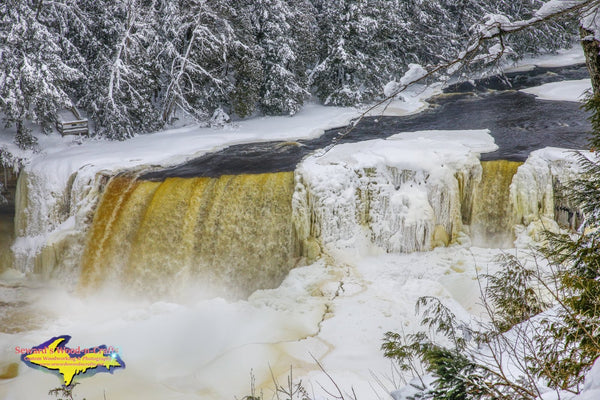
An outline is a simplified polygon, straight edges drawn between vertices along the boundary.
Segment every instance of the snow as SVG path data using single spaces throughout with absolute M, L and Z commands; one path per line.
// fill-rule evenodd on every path
M 573 398 L 573 400 L 595 400 L 600 398 L 600 361 L 597 360 L 591 370 L 587 373 L 584 384 L 584 387 L 581 394 Z
M 325 107 L 310 103 L 300 112 L 293 117 L 266 117 L 250 119 L 220 128 L 207 128 L 192 126 L 164 131 L 148 135 L 140 135 L 122 142 L 64 137 L 57 135 L 39 136 L 40 146 L 45 150 L 40 154 L 30 155 L 31 160 L 28 164 L 26 170 L 45 174 L 46 178 L 62 183 L 74 172 L 84 167 L 89 167 L 91 174 L 101 170 L 113 170 L 153 164 L 170 165 L 180 163 L 210 151 L 214 151 L 230 145 L 255 141 L 302 139 L 318 137 L 327 129 L 346 125 L 350 120 L 358 115 L 355 108 Z M 5 146 L 12 152 L 19 153 L 12 143 L 11 132 L 6 132 L 0 139 L 0 146 Z
M 517 236 L 515 245 L 522 247 L 533 246 L 542 239 L 542 231 L 547 230 L 558 232 L 559 228 L 557 221 L 556 209 L 576 211 L 562 196 L 557 196 L 557 187 L 563 187 L 571 181 L 581 176 L 582 170 L 577 153 L 572 150 L 548 147 L 532 152 L 524 164 L 520 166 L 512 181 L 510 189 L 511 201 L 515 219 L 519 225 L 515 228 Z M 592 157 L 592 153 L 585 151 L 578 153 L 587 157 Z M 570 223 L 558 217 L 558 222 L 565 224 Z M 570 228 L 577 229 L 576 225 Z
M 579 102 L 583 101 L 587 92 L 591 90 L 591 79 L 583 79 L 581 80 L 576 80 L 556 82 L 544 84 L 540 86 L 520 90 L 523 91 L 521 92 L 532 94 L 542 100 L 566 101 Z
M 442 93 L 443 84 L 439 83 L 429 85 L 419 84 L 413 84 L 399 93 L 391 100 L 376 106 L 366 114 L 370 116 L 403 116 L 415 114 L 424 110 L 430 106 L 427 100 L 431 97 Z M 395 93 L 400 87 L 397 82 L 393 81 L 387 84 L 384 88 L 385 95 L 389 96 Z
M 581 0 L 552 0 L 542 5 L 536 12 L 534 16 L 541 17 L 545 17 L 551 14 L 557 13 L 564 9 L 572 7 L 576 5 L 585 2 Z
M 410 86 L 396 95 L 394 99 L 377 106 L 368 112 L 368 116 L 402 116 L 415 114 L 429 107 L 428 99 L 443 92 L 444 83 L 435 83 L 430 85 L 416 84 L 410 85 Z M 585 57 L 581 45 L 577 45 L 569 49 L 558 50 L 556 54 L 547 54 L 532 56 L 527 56 L 515 62 L 503 62 L 502 69 L 505 73 L 529 71 L 536 67 L 553 68 L 585 63 Z M 525 92 L 533 94 L 545 100 L 580 101 L 582 93 L 591 87 L 591 84 L 589 80 L 558 82 L 522 90 Z M 397 81 L 390 81 L 383 87 L 383 92 L 386 97 L 393 95 L 401 86 Z M 461 67 L 457 64 L 456 68 Z
M 547 54 L 525 57 L 512 65 L 506 65 L 503 69 L 505 73 L 533 70 L 535 67 L 550 68 L 561 67 L 565 66 L 581 64 L 585 62 L 585 56 L 582 48 L 579 44 L 569 49 L 560 50 L 555 54 Z
M 229 302 L 222 299 L 202 299 L 192 296 L 178 303 L 123 300 L 119 293 L 109 291 L 83 297 L 66 292 L 62 283 L 9 269 L 2 276 L 2 301 L 27 300 L 26 317 L 39 316 L 41 325 L 20 333 L 0 334 L 0 372 L 6 363 L 19 362 L 13 347 L 31 347 L 59 334 L 71 334 L 73 346 L 91 347 L 102 344 L 118 347 L 128 368 L 111 375 L 99 375 L 83 380 L 74 392 L 90 400 L 106 398 L 113 400 L 134 398 L 155 399 L 229 399 L 249 394 L 250 370 L 255 374 L 258 387 L 270 398 L 270 369 L 282 384 L 292 364 L 295 375 L 312 388 L 320 399 L 325 397 L 318 384 L 330 389 L 330 383 L 313 362 L 315 356 L 345 392 L 354 389 L 360 399 L 383 397 L 403 384 L 379 348 L 386 330 L 413 332 L 420 328 L 413 306 L 420 295 L 438 296 L 464 320 L 482 312 L 477 300 L 480 272 L 492 273 L 499 267 L 494 258 L 505 251 L 471 247 L 469 237 L 459 235 L 453 245 L 407 254 L 383 254 L 387 251 L 430 249 L 429 237 L 423 243 L 409 236 L 393 237 L 388 215 L 397 212 L 402 223 L 418 233 L 439 224 L 450 230 L 457 204 L 456 174 L 476 180 L 480 153 L 496 150 L 496 145 L 486 130 L 403 132 L 386 139 L 336 146 L 324 155 L 314 155 L 303 162 L 297 173 L 297 190 L 312 202 L 295 196 L 295 209 L 305 209 L 297 218 L 317 218 L 328 255 L 309 266 L 293 269 L 278 289 L 258 291 L 246 301 Z M 125 142 L 40 136 L 45 151 L 39 154 L 21 154 L 29 159 L 25 169 L 32 183 L 29 189 L 30 212 L 16 247 L 26 254 L 78 228 L 96 196 L 97 173 L 159 164 L 170 165 L 236 143 L 260 140 L 290 140 L 317 136 L 326 128 L 342 125 L 359 114 L 357 110 L 309 105 L 294 117 L 257 118 L 220 129 L 189 127 L 136 137 Z M 572 154 L 558 148 L 537 150 L 517 174 L 522 176 L 524 188 L 515 191 L 530 191 L 530 179 L 540 179 L 540 193 L 545 196 L 548 181 L 573 169 Z M 55 377 L 21 366 L 18 378 L 0 381 L 0 399 L 46 399 L 48 390 L 59 385 Z M 354 217 L 364 211 L 354 199 L 358 189 L 376 189 L 380 200 L 370 203 L 371 231 L 368 235 Z M 599 390 L 600 371 L 593 369 L 581 400 L 591 400 Z M 73 205 L 67 216 L 58 211 L 67 193 Z M 415 112 L 424 96 L 414 98 Z M 450 194 L 445 202 L 440 201 L 440 193 Z M 6 136 L 0 144 L 11 146 Z M 12 298 L 10 288 L 19 288 Z M 526 258 L 522 250 L 511 250 Z
M 500 14 L 488 14 L 484 16 L 484 21 L 475 25 L 472 29 L 479 34 L 480 38 L 490 38 L 498 35 L 501 33 L 507 33 L 516 32 L 545 20 L 550 19 L 565 14 L 579 12 L 584 15 L 580 18 L 580 22 L 583 27 L 595 33 L 596 38 L 600 37 L 598 34 L 597 7 L 594 0 L 550 0 L 542 5 L 534 14 L 532 17 L 527 20 L 512 21 L 504 15 Z
M 594 40 L 600 40 L 600 17 L 598 14 L 598 8 L 597 4 L 595 7 L 589 7 L 583 14 L 580 18 L 580 23 L 583 28 L 592 33 Z M 554 3 L 557 0 L 553 0 Z
M 0 335 L 0 359 L 4 362 L 18 362 L 14 346 L 30 347 L 58 334 L 71 334 L 73 346 L 91 347 L 102 344 L 118 347 L 127 369 L 82 380 L 75 392 L 89 400 L 102 399 L 104 390 L 111 400 L 135 398 L 156 399 L 229 399 L 249 394 L 250 370 L 255 374 L 258 388 L 264 388 L 266 398 L 270 398 L 270 367 L 280 382 L 284 382 L 291 364 L 294 368 L 294 376 L 313 387 L 319 399 L 325 397 L 318 384 L 328 387 L 329 381 L 315 366 L 311 356 L 316 357 L 344 391 L 355 390 L 359 398 L 375 398 L 373 390 L 385 395 L 369 372 L 386 383 L 386 392 L 396 388 L 387 380 L 392 366 L 379 349 L 384 333 L 389 330 L 410 332 L 419 328 L 413 304 L 422 295 L 439 296 L 465 315 L 478 309 L 474 299 L 478 291 L 477 270 L 492 271 L 499 267 L 493 260 L 499 250 L 453 247 L 426 253 L 386 255 L 374 257 L 343 257 L 333 266 L 320 261 L 310 266 L 294 269 L 278 289 L 257 292 L 246 301 L 228 302 L 221 299 L 193 300 L 178 304 L 165 302 L 149 303 L 120 300 L 118 293 L 103 293 L 83 298 L 67 294 L 57 287 L 34 288 L 31 280 L 13 280 L 14 285 L 26 283 L 34 300 L 32 308 L 46 317 L 44 327 L 28 332 Z M 57 377 L 21 366 L 19 377 L 0 383 L 0 398 L 7 399 L 45 399 L 48 389 L 58 386 Z
M 510 25 L 511 23 L 510 19 L 506 16 L 501 14 L 486 14 L 483 18 L 483 23 L 476 26 L 475 29 L 481 36 L 485 38 L 489 38 L 499 33 L 501 28 L 507 25 Z
M 457 176 L 461 175 L 466 183 L 480 176 L 479 152 L 492 151 L 498 149 L 487 130 L 469 131 L 428 131 L 400 133 L 384 140 L 380 139 L 348 144 L 337 145 L 324 155 L 318 154 L 307 159 L 296 170 L 297 189 L 294 198 L 295 221 L 302 227 L 300 237 L 309 240 L 309 232 L 316 232 L 316 239 L 326 247 L 346 249 L 362 254 L 372 252 L 374 247 L 387 252 L 408 252 L 428 250 L 435 245 L 435 232 L 441 233 L 440 228 L 451 237 L 460 230 L 461 195 Z
M 400 80 L 400 85 L 406 86 L 416 82 L 424 78 L 428 73 L 428 71 L 420 65 L 412 63 L 408 65 L 408 71 L 404 74 Z
M 110 176 L 121 170 L 149 167 L 159 165 L 166 166 L 181 163 L 203 154 L 221 149 L 233 144 L 262 141 L 306 139 L 320 136 L 324 130 L 345 125 L 359 114 L 355 108 L 324 107 L 312 104 L 307 106 L 294 117 L 268 117 L 250 119 L 220 128 L 203 128 L 195 126 L 169 130 L 149 135 L 140 135 L 123 142 L 65 137 L 56 134 L 38 136 L 42 153 L 22 152 L 12 143 L 11 131 L 6 131 L 0 137 L 0 145 L 25 160 L 24 174 L 27 178 L 26 198 L 21 197 L 21 211 L 17 217 L 18 237 L 13 247 L 22 270 L 31 271 L 33 267 L 33 257 L 41 251 L 45 244 L 76 232 L 63 230 L 65 222 L 72 218 L 78 221 L 86 220 L 96 198 L 101 173 Z M 69 198 L 69 204 L 64 203 Z

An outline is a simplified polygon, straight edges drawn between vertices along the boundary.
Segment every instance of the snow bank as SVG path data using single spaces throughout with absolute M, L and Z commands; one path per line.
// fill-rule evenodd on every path
M 383 103 L 375 107 L 366 114 L 370 116 L 404 116 L 418 113 L 429 107 L 427 100 L 433 96 L 441 94 L 443 87 L 442 83 L 430 84 L 432 85 L 416 84 L 415 83 L 396 95 L 394 99 Z M 392 81 L 383 89 L 386 96 L 393 94 L 399 87 L 397 82 Z
M 554 68 L 585 63 L 585 56 L 582 48 L 579 44 L 569 49 L 560 50 L 555 54 L 546 54 L 526 57 L 502 69 L 507 73 L 514 72 L 533 70 L 536 66 L 544 68 Z
M 566 101 L 579 102 L 584 100 L 585 94 L 587 91 L 591 90 L 591 79 L 584 79 L 582 80 L 576 80 L 556 82 L 544 84 L 543 85 L 521 90 L 523 92 L 535 95 L 537 97 L 543 100 Z

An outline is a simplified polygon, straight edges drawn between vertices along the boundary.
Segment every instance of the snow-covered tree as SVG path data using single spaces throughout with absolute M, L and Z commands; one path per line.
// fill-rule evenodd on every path
M 316 93 L 326 104 L 353 104 L 379 97 L 386 82 L 400 77 L 409 63 L 436 65 L 454 59 L 466 46 L 473 33 L 471 29 L 487 14 L 504 14 L 510 19 L 520 19 L 532 14 L 543 3 L 535 0 L 520 2 L 504 0 L 339 0 L 332 1 L 312 0 L 317 9 L 322 43 L 319 64 L 312 72 Z M 573 42 L 573 29 L 569 21 L 559 20 L 533 29 L 504 37 L 505 45 L 513 47 L 516 56 L 528 52 L 540 52 L 558 49 Z M 476 63 L 473 68 L 482 66 Z
M 253 4 L 252 14 L 254 33 L 257 43 L 261 50 L 261 60 L 263 72 L 263 79 L 260 96 L 260 106 L 263 112 L 270 115 L 285 114 L 293 115 L 298 111 L 309 94 L 306 87 L 306 82 L 298 72 L 302 69 L 296 66 L 301 63 L 297 56 L 298 48 L 296 39 L 291 29 L 292 24 L 299 24 L 303 21 L 293 20 L 294 16 L 288 4 L 283 0 L 255 0 Z
M 6 0 L 0 4 L 0 91 L 4 121 L 17 127 L 19 140 L 24 144 L 32 139 L 27 133 L 25 120 L 48 127 L 54 122 L 57 110 L 74 103 L 86 110 L 98 135 L 123 139 L 139 132 L 155 131 L 184 113 L 200 121 L 208 121 L 216 110 L 244 117 L 260 112 L 266 114 L 294 114 L 310 94 L 316 94 L 325 104 L 348 105 L 371 101 L 382 97 L 385 84 L 401 77 L 411 63 L 432 66 L 452 60 L 464 47 L 484 14 L 503 15 L 509 20 L 532 18 L 542 0 L 511 1 L 507 0 L 227 0 L 109 0 L 86 1 L 58 0 Z M 520 52 L 553 49 L 568 42 L 571 37 L 570 24 L 561 21 L 536 25 L 540 29 L 508 32 L 503 36 L 503 44 Z
M 182 12 L 178 26 L 174 27 L 172 47 L 172 58 L 167 69 L 163 97 L 162 118 L 168 123 L 177 108 L 197 119 L 206 119 L 212 115 L 213 111 L 226 103 L 232 88 L 231 82 L 228 78 L 228 68 L 230 64 L 230 54 L 235 46 L 239 45 L 236 41 L 234 31 L 228 18 L 233 12 L 227 1 L 180 1 L 178 9 Z
M 60 46 L 61 37 L 39 21 L 39 16 L 44 6 L 42 2 L 37 2 L 34 7 L 26 0 L 6 0 L 0 6 L 0 110 L 7 125 L 15 125 L 17 131 L 15 141 L 22 147 L 30 147 L 35 144 L 35 140 L 26 126 L 26 120 L 40 125 L 47 131 L 57 119 L 59 109 L 71 107 L 72 103 L 68 93 L 69 85 L 81 78 L 78 70 L 67 64 L 69 57 Z
M 119 0 L 108 2 L 100 2 L 87 12 L 103 20 L 92 28 L 96 41 L 95 50 L 90 56 L 89 61 L 93 67 L 87 77 L 86 92 L 81 101 L 96 124 L 96 132 L 103 136 L 119 139 L 130 137 L 137 132 L 153 131 L 162 125 L 159 114 L 154 104 L 154 96 L 159 87 L 158 77 L 159 69 L 156 62 L 156 55 L 152 52 L 155 48 L 156 38 L 154 27 L 154 0 Z
M 567 18 L 559 18 L 550 20 L 543 24 L 506 37 L 506 44 L 511 47 L 515 55 L 522 55 L 528 53 L 536 54 L 554 51 L 558 49 L 566 47 L 574 42 L 574 38 L 577 30 L 577 18 L 572 15 L 568 15 Z M 491 13 L 504 15 L 513 20 L 526 20 L 532 17 L 538 9 L 544 5 L 548 1 L 536 0 L 526 0 L 517 2 L 508 0 L 492 0 L 483 4 L 486 13 Z
M 319 13 L 319 22 L 321 30 L 321 60 L 312 72 L 312 80 L 315 87 L 316 93 L 325 104 L 338 105 L 347 105 L 361 103 L 364 99 L 366 92 L 373 89 L 370 85 L 365 84 L 364 80 L 374 76 L 379 72 L 372 68 L 372 59 L 368 53 L 369 47 L 374 32 L 377 28 L 377 21 L 368 17 L 366 11 L 368 7 L 367 0 L 335 0 L 331 1 L 320 1 L 315 4 Z

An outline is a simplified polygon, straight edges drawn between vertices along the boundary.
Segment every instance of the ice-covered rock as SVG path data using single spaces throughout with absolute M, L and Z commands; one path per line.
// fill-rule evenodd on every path
M 375 249 L 391 252 L 408 252 L 428 250 L 439 245 L 446 245 L 462 230 L 463 204 L 470 201 L 473 184 L 482 175 L 478 152 L 495 150 L 496 146 L 486 130 L 470 131 L 429 131 L 401 133 L 384 140 L 376 140 L 336 146 L 324 155 L 309 157 L 296 171 L 296 192 L 294 198 L 294 209 L 299 238 L 305 242 L 317 240 L 323 247 L 369 251 Z
M 511 202 L 516 223 L 527 227 L 528 235 L 534 239 L 538 239 L 538 234 L 545 229 L 557 230 L 559 227 L 576 230 L 582 222 L 583 214 L 569 200 L 565 195 L 564 188 L 571 181 L 580 176 L 583 172 L 576 151 L 549 147 L 532 152 L 526 161 L 518 170 L 511 185 Z M 580 154 L 589 154 L 585 151 Z

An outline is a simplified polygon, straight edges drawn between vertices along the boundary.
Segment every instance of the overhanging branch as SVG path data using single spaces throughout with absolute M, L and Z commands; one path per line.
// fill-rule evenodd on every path
M 353 131 L 360 121 L 378 107 L 390 102 L 411 85 L 425 81 L 443 71 L 450 71 L 454 73 L 473 62 L 484 60 L 488 63 L 497 62 L 505 53 L 507 48 L 503 39 L 505 35 L 513 34 L 568 15 L 577 14 L 584 17 L 596 11 L 600 4 L 600 0 L 552 0 L 544 5 L 531 19 L 511 22 L 504 16 L 491 14 L 484 17 L 487 21 L 474 27 L 476 34 L 470 39 L 469 44 L 456 58 L 450 61 L 425 68 L 426 73 L 422 74 L 399 85 L 397 89 L 365 110 L 343 131 L 339 133 L 337 137 L 333 139 L 331 144 L 324 148 L 317 156 L 322 156 L 339 143 L 339 141 Z M 482 48 L 484 44 L 495 39 L 499 39 L 499 47 L 497 52 L 484 54 Z

